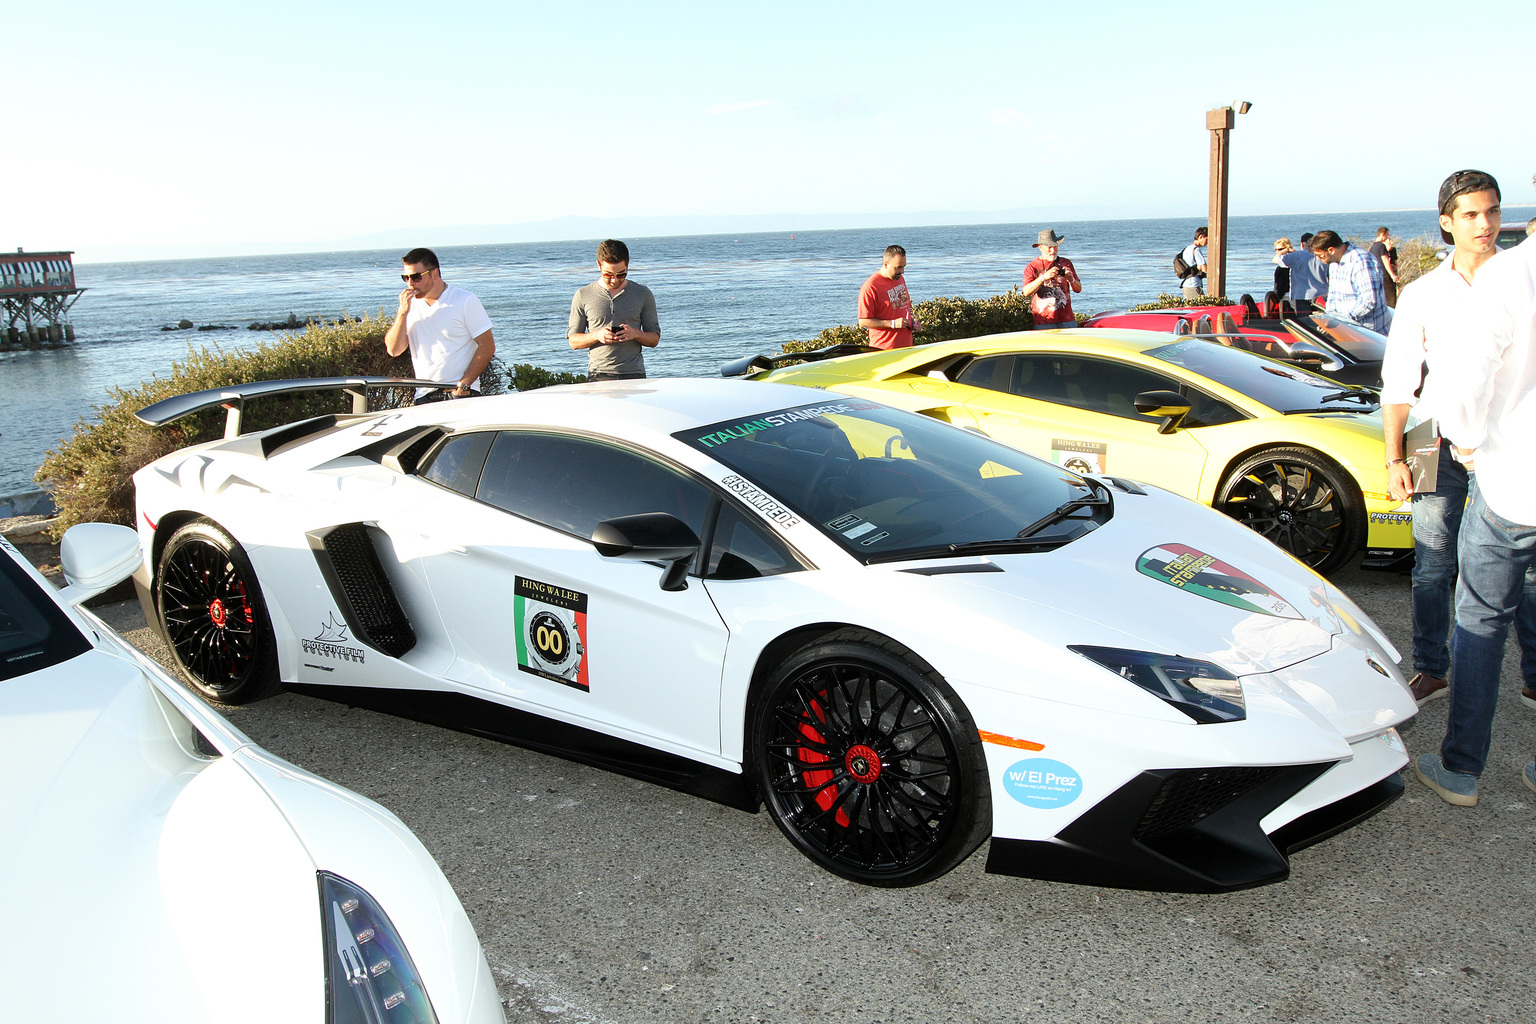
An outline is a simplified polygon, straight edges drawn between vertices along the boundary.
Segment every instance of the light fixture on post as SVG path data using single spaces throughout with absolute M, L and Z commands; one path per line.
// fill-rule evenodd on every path
M 1240 101 L 1235 108 L 1229 105 L 1208 110 L 1206 114 L 1206 127 L 1211 133 L 1208 232 L 1207 273 L 1207 293 L 1218 296 L 1225 294 L 1228 214 L 1229 134 L 1235 123 L 1235 114 L 1247 114 L 1253 105 L 1247 101 Z

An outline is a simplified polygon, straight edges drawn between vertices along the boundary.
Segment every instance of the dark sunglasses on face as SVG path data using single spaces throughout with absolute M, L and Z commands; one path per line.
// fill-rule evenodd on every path
M 407 274 L 401 274 L 401 281 L 406 282 L 413 283 L 420 280 L 424 277 L 429 276 L 432 271 L 428 270 L 423 272 Z

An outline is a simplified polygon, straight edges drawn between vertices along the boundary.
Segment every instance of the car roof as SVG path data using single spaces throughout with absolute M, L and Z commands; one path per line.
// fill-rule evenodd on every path
M 1096 354 L 1114 356 L 1137 355 L 1179 340 L 1166 332 L 1124 329 L 1071 328 L 1061 330 L 1016 332 L 926 344 L 892 351 L 848 356 L 779 370 L 767 376 L 774 381 L 793 380 L 796 370 L 804 370 L 808 376 L 835 376 L 845 372 L 853 379 L 886 379 L 957 355 L 968 354 L 979 356 L 1018 352 L 1069 352 L 1076 355 Z
M 802 388 L 714 378 L 648 378 L 544 387 L 534 391 L 440 403 L 418 408 L 423 419 L 454 429 L 468 429 L 481 424 L 512 422 L 581 425 L 600 430 L 624 428 L 646 429 L 666 434 L 706 424 L 817 401 Z

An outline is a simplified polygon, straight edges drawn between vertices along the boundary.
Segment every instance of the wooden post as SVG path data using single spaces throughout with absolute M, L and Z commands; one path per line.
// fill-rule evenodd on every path
M 1207 266 L 1206 292 L 1211 296 L 1225 295 L 1226 275 L 1228 195 L 1229 134 L 1235 123 L 1235 111 L 1230 105 L 1206 111 L 1206 126 L 1211 132 Z

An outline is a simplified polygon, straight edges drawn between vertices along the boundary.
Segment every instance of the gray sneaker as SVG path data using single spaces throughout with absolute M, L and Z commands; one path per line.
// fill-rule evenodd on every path
M 1449 770 L 1444 766 L 1440 755 L 1436 753 L 1427 753 L 1419 756 L 1414 763 L 1415 774 L 1427 786 L 1449 803 L 1458 806 L 1475 806 L 1478 801 L 1478 776 Z
M 1522 777 L 1525 785 L 1533 791 L 1536 791 L 1536 758 L 1531 763 L 1525 766 Z

